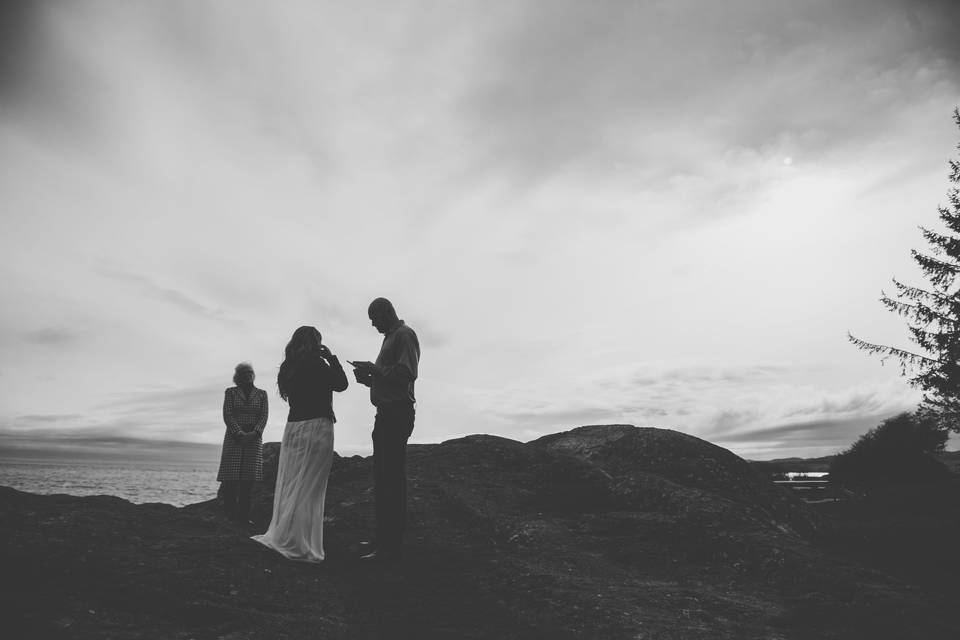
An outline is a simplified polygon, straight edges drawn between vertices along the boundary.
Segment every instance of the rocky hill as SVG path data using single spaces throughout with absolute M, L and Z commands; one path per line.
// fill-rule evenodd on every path
M 638 508 L 655 508 L 660 511 L 681 510 L 691 517 L 706 518 L 729 529 L 755 529 L 765 527 L 788 533 L 812 534 L 816 528 L 816 517 L 792 496 L 763 477 L 746 461 L 727 450 L 695 437 L 672 430 L 635 427 L 628 425 L 584 427 L 543 437 L 530 443 L 556 453 L 566 453 L 588 461 L 612 475 L 616 493 L 627 505 Z
M 318 566 L 289 562 L 254 543 L 221 516 L 214 501 L 180 508 L 156 504 L 136 505 L 111 497 L 38 496 L 0 489 L 1 610 L 12 638 L 576 638 L 715 639 L 960 637 L 960 624 L 951 614 L 957 590 L 934 569 L 924 551 L 899 565 L 871 552 L 897 547 L 907 538 L 873 537 L 879 509 L 845 513 L 813 511 L 727 450 L 675 431 L 616 426 L 583 427 L 527 443 L 481 435 L 409 448 L 410 537 L 404 561 L 388 568 L 359 564 L 356 545 L 374 529 L 369 458 L 336 458 L 327 499 L 326 562 Z M 888 513 L 882 529 L 920 538 L 960 533 L 956 515 L 937 515 L 959 492 L 952 486 L 931 509 L 918 515 L 916 501 L 901 501 L 914 510 L 907 521 Z M 259 488 L 254 505 L 255 532 L 264 530 L 271 514 L 272 480 Z M 267 475 L 275 474 L 277 444 L 266 447 Z M 955 501 L 943 513 L 957 513 Z

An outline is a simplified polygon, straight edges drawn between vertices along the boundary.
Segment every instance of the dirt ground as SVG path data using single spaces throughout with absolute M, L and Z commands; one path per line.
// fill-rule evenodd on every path
M 337 458 L 327 499 L 326 560 L 321 566 L 287 561 L 247 538 L 265 529 L 269 520 L 271 488 L 267 481 L 255 498 L 253 530 L 241 530 L 221 516 L 214 501 L 181 508 L 158 504 L 135 505 L 113 497 L 38 496 L 0 488 L 0 606 L 8 638 L 191 638 L 200 639 L 307 638 L 640 638 L 645 639 L 960 638 L 960 620 L 955 616 L 957 561 L 950 545 L 960 531 L 960 488 L 956 483 L 935 487 L 909 487 L 858 496 L 849 502 L 805 506 L 720 447 L 665 430 L 569 432 L 565 439 L 524 444 L 500 438 L 479 436 L 410 448 L 410 527 L 405 557 L 395 566 L 367 566 L 359 561 L 357 545 L 374 531 L 369 459 Z

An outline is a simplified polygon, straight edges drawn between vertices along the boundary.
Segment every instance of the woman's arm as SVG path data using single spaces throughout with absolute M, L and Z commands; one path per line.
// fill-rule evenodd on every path
M 328 359 L 329 366 L 328 371 L 328 383 L 332 391 L 341 392 L 347 389 L 348 385 L 348 380 L 341 364 L 336 356 L 332 354 Z
M 233 400 L 230 388 L 225 390 L 223 409 L 223 417 L 225 425 L 229 434 L 234 437 L 242 441 L 242 432 L 233 414 Z

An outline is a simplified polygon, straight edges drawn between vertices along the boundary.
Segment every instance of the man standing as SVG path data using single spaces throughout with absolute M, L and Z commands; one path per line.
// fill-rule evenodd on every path
M 373 433 L 374 490 L 376 514 L 376 538 L 370 550 L 362 558 L 366 560 L 394 561 L 400 558 L 406 521 L 406 445 L 414 427 L 415 409 L 414 387 L 418 372 L 420 349 L 416 332 L 399 319 L 391 302 L 384 298 L 377 298 L 369 305 L 368 314 L 372 324 L 384 337 L 381 349 L 375 363 L 362 361 L 353 363 L 356 380 L 370 388 L 371 403 L 377 408 Z

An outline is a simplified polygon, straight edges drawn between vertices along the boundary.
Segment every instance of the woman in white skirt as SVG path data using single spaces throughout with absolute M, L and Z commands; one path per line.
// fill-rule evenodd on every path
M 324 500 L 333 457 L 335 415 L 332 408 L 332 393 L 344 391 L 349 384 L 339 360 L 322 342 L 321 334 L 313 326 L 302 326 L 295 331 L 285 350 L 285 358 L 278 373 L 278 385 L 281 398 L 288 402 L 290 408 L 281 444 L 271 524 L 265 533 L 252 538 L 291 559 L 320 563 L 324 558 L 323 535 Z

